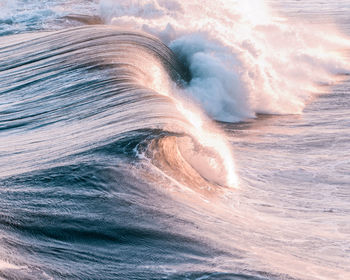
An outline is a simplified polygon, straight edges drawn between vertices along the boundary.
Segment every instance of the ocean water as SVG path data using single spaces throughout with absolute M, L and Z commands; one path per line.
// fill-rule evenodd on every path
M 116 0 L 85 1 L 79 0 L 0 0 L 0 279 L 294 279 L 350 279 L 350 5 L 346 0 L 331 1 L 257 0 L 246 1 Z

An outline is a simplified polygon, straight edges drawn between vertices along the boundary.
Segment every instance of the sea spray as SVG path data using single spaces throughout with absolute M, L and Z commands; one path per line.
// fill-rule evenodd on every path
M 124 1 L 100 0 L 100 13 L 105 22 L 120 26 L 137 28 L 157 36 L 170 46 L 187 65 L 193 78 L 188 85 L 188 95 L 201 105 L 211 117 L 218 120 L 233 122 L 252 117 L 257 113 L 276 114 L 299 114 L 314 94 L 321 92 L 320 85 L 331 84 L 336 80 L 336 75 L 350 71 L 349 62 L 342 58 L 340 51 L 350 45 L 350 41 L 330 27 L 322 29 L 305 23 L 290 23 L 267 6 L 265 1 L 222 1 L 217 2 L 207 1 Z M 326 29 L 331 36 L 323 36 Z

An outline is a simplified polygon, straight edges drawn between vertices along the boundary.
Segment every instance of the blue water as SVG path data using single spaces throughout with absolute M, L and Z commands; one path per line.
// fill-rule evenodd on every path
M 228 15 L 218 8 L 204 26 L 188 27 L 188 34 L 180 26 L 189 18 L 203 17 L 195 10 L 185 10 L 182 1 L 119 1 L 0 1 L 0 279 L 342 279 L 350 279 L 350 113 L 350 81 L 348 67 L 349 49 L 332 37 L 334 45 L 321 40 L 319 49 L 305 39 L 304 30 L 337 30 L 345 42 L 350 34 L 349 1 L 330 3 L 323 1 L 266 1 L 279 14 L 273 24 L 285 23 L 287 28 L 284 44 L 271 25 L 243 23 L 247 28 L 240 36 L 249 34 L 243 45 L 234 37 L 230 45 L 216 23 L 222 20 L 231 28 L 230 17 L 235 17 L 235 10 Z M 187 116 L 189 111 L 202 116 L 205 131 L 215 127 L 214 138 L 226 140 L 232 153 L 236 170 L 229 170 L 217 147 L 206 147 L 196 122 Z M 246 47 L 250 53 L 267 51 L 264 61 L 275 68 L 264 68 L 275 92 L 266 89 L 258 70 L 252 74 L 251 58 L 239 56 Z M 238 182 L 234 189 L 225 183 L 229 172 L 237 176 Z M 318 85 L 318 92 L 305 94 L 313 82 Z M 246 70 L 256 86 L 255 92 L 246 75 L 236 75 Z M 274 42 L 265 49 L 260 44 L 266 37 Z M 326 56 L 333 51 L 339 52 L 340 61 Z M 276 59 L 280 53 L 287 62 L 283 68 Z M 300 53 L 300 61 L 292 60 L 292 54 Z M 179 103 L 189 110 L 179 109 Z M 302 21 L 302 29 L 296 29 Z

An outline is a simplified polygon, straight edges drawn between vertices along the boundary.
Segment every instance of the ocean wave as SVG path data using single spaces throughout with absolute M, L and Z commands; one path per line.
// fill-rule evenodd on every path
M 261 116 L 237 124 L 229 123 L 253 118 L 258 114 L 299 114 L 316 93 L 330 90 L 328 85 L 338 81 L 349 69 L 348 59 L 341 55 L 342 50 L 349 47 L 349 40 L 333 28 L 281 17 L 268 7 L 267 1 L 206 1 L 153 0 L 149 1 L 5 0 L 0 3 L 0 279 L 87 279 L 91 278 L 118 279 L 277 279 L 341 278 L 349 273 L 349 258 L 343 256 L 348 251 L 349 227 L 345 220 L 349 211 L 347 142 L 347 95 L 349 84 L 339 85 L 338 89 L 309 106 L 304 118 L 289 116 Z M 217 126 L 226 129 L 226 136 Z M 226 121 L 216 124 L 212 119 Z M 239 180 L 234 162 L 238 164 Z
M 137 138 L 147 130 L 151 134 L 156 130 L 190 136 L 195 141 L 186 145 L 192 147 L 194 142 L 204 148 L 201 159 L 193 160 L 196 156 L 194 152 L 186 160 L 181 156 L 181 167 L 174 161 L 168 172 L 173 174 L 178 173 L 181 178 L 189 169 L 184 162 L 191 162 L 191 166 L 200 175 L 195 177 L 192 169 L 190 178 L 205 178 L 220 185 L 235 185 L 233 161 L 224 139 L 211 123 L 195 106 L 181 97 L 188 76 L 185 66 L 180 63 L 169 48 L 152 36 L 105 26 L 87 26 L 50 33 L 40 33 L 30 39 L 25 35 L 4 37 L 0 51 L 1 91 L 1 111 L 0 128 L 4 133 L 1 149 L 6 155 L 2 160 L 1 176 L 9 176 L 38 169 L 53 167 L 76 155 L 101 147 L 130 136 Z M 175 147 L 174 153 L 163 153 L 164 158 L 177 155 L 178 140 L 169 142 Z M 161 161 L 152 156 L 152 161 L 156 166 Z

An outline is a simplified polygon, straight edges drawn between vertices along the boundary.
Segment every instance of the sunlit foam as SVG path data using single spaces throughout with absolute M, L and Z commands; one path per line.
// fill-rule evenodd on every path
M 197 109 L 190 105 L 188 109 L 183 105 L 181 100 L 177 99 L 176 104 L 178 109 L 185 118 L 192 124 L 195 129 L 193 133 L 198 141 L 203 146 L 211 149 L 215 151 L 219 155 L 219 159 L 212 157 L 207 160 L 211 169 L 206 172 L 213 172 L 219 176 L 221 176 L 221 168 L 225 169 L 224 175 L 225 177 L 224 181 L 225 181 L 224 185 L 233 188 L 238 188 L 238 180 L 236 175 L 235 166 L 232 153 L 224 137 L 220 132 L 213 129 L 206 125 L 201 116 L 201 114 Z M 220 184 L 223 184 L 221 179 L 217 177 L 216 182 Z M 222 160 L 219 164 L 218 160 Z
M 245 20 L 254 25 L 265 24 L 271 22 L 271 16 L 267 6 L 264 1 L 258 0 L 252 0 L 246 1 L 242 0 L 244 1 L 238 1 L 237 4 L 237 8 L 240 13 L 240 14 L 244 15 L 244 20 Z M 232 1 L 228 1 L 226 2 L 231 2 L 232 4 Z
M 175 86 L 174 83 L 170 82 L 168 76 L 164 71 L 161 65 L 157 61 L 151 60 L 152 64 L 144 65 L 145 69 L 150 69 L 150 70 L 145 81 L 145 85 L 162 95 L 169 97 L 175 105 L 180 114 L 191 124 L 192 128 L 189 132 L 202 146 L 211 150 L 219 157 L 213 157 L 201 155 L 200 156 L 192 155 L 192 164 L 196 161 L 194 168 L 197 166 L 200 172 L 205 178 L 209 178 L 212 182 L 232 188 L 238 188 L 238 179 L 236 173 L 232 152 L 222 133 L 212 125 L 209 125 L 210 121 L 209 119 L 205 120 L 205 117 L 195 105 L 184 101 L 182 97 L 185 93 Z
M 185 108 L 181 102 L 177 102 L 176 104 L 176 108 L 184 115 L 185 115 L 187 120 L 197 129 L 201 129 L 203 126 L 203 121 L 199 114 L 197 114 L 194 112 L 190 111 Z
M 187 62 L 192 78 L 187 87 L 187 94 L 202 106 L 212 118 L 223 121 L 234 122 L 253 117 L 258 113 L 287 114 L 300 114 L 314 93 L 321 93 L 318 84 L 332 84 L 336 79 L 335 75 L 350 72 L 350 62 L 340 54 L 342 49 L 349 48 L 349 39 L 331 27 L 309 25 L 299 20 L 293 22 L 279 15 L 264 0 L 221 0 L 215 1 L 203 0 L 185 1 L 181 0 L 123 1 L 100 0 L 101 16 L 109 23 L 114 23 L 119 26 L 125 24 L 155 35 L 169 45 L 177 55 Z

